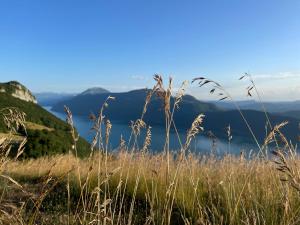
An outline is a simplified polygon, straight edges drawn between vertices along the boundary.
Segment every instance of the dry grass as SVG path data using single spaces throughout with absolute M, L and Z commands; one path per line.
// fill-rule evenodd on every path
M 122 137 L 118 153 L 113 154 L 109 152 L 108 145 L 112 124 L 105 116 L 105 111 L 113 97 L 108 97 L 98 114 L 90 116 L 94 123 L 93 129 L 95 134 L 91 147 L 91 155 L 83 160 L 77 157 L 77 138 L 71 112 L 66 106 L 67 119 L 74 142 L 69 154 L 36 159 L 18 160 L 9 158 L 10 140 L 6 137 L 0 138 L 1 161 L 0 170 L 1 181 L 0 216 L 1 224 L 110 224 L 123 225 L 140 224 L 167 225 L 171 224 L 200 225 L 270 224 L 281 225 L 300 224 L 300 169 L 300 163 L 295 146 L 288 142 L 280 130 L 286 123 L 271 127 L 263 145 L 258 144 L 260 150 L 266 150 L 262 158 L 262 151 L 246 160 L 243 154 L 239 157 L 228 155 L 221 158 L 214 156 L 194 155 L 188 150 L 192 139 L 203 130 L 202 123 L 205 118 L 200 112 L 189 130 L 186 140 L 178 154 L 171 154 L 169 148 L 169 134 L 171 126 L 176 129 L 173 119 L 174 112 L 180 105 L 186 84 L 182 86 L 175 98 L 174 105 L 171 104 L 172 78 L 165 89 L 161 75 L 155 75 L 156 84 L 147 96 L 141 118 L 132 122 L 132 148 L 126 145 Z M 156 94 L 162 99 L 166 121 L 166 140 L 162 153 L 153 155 L 148 152 L 151 143 L 151 128 L 142 120 L 152 97 Z M 6 109 L 5 119 L 13 132 L 25 124 L 24 115 L 13 109 Z M 210 92 L 221 91 L 223 98 L 232 98 L 220 84 L 202 77 L 195 79 L 201 86 L 211 83 L 215 86 Z M 136 144 L 142 129 L 147 129 L 143 147 L 139 149 Z M 276 141 L 276 147 L 271 156 L 267 151 L 268 145 Z M 229 145 L 232 138 L 229 125 L 227 132 Z M 17 157 L 22 153 L 25 139 L 20 146 Z M 245 121 L 250 131 L 252 127 Z M 284 144 L 279 147 L 278 140 Z
M 104 156 L 100 156 L 103 166 L 100 170 L 100 188 L 98 184 L 99 173 L 98 168 L 99 155 L 94 155 L 90 160 L 82 159 L 78 161 L 74 156 L 64 155 L 33 160 L 9 162 L 6 166 L 6 172 L 15 179 L 20 179 L 30 181 L 48 177 L 51 173 L 51 178 L 55 180 L 61 177 L 65 177 L 66 171 L 72 171 L 70 175 L 71 185 L 78 191 L 80 187 L 77 170 L 71 170 L 79 165 L 81 183 L 85 183 L 89 188 L 90 198 L 97 189 L 104 191 L 106 184 L 109 188 L 106 199 L 101 196 L 101 205 L 107 203 L 107 215 L 102 215 L 102 224 L 105 216 L 111 221 L 114 217 L 116 221 L 108 224 L 117 224 L 116 214 L 128 210 L 128 202 L 119 206 L 124 209 L 113 210 L 122 200 L 119 195 L 130 196 L 135 195 L 136 201 L 140 201 L 139 208 L 134 208 L 132 212 L 132 223 L 142 208 L 144 217 L 142 221 L 146 224 L 146 218 L 154 224 L 161 224 L 167 214 L 164 208 L 168 199 L 168 194 L 172 195 L 173 209 L 178 214 L 176 219 L 182 224 L 193 224 L 200 220 L 199 224 L 257 224 L 290 224 L 300 222 L 298 214 L 300 207 L 299 195 L 292 186 L 285 186 L 281 181 L 281 177 L 271 161 L 255 160 L 246 161 L 239 158 L 228 156 L 220 160 L 210 157 L 202 157 L 190 155 L 182 162 L 171 157 L 170 162 L 170 177 L 176 177 L 175 183 L 166 183 L 166 161 L 164 155 L 135 154 L 124 152 L 106 160 Z M 98 212 L 88 205 L 85 210 L 87 215 Z M 292 162 L 298 166 L 300 161 L 297 159 Z M 137 177 L 140 177 L 137 187 L 136 186 Z M 181 169 L 176 173 L 179 163 Z M 75 205 L 79 199 L 71 203 Z M 123 214 L 121 220 L 127 217 Z M 66 179 L 60 181 L 65 184 Z M 64 203 L 68 199 L 61 199 Z M 166 221 L 162 224 L 171 224 Z M 175 219 L 173 214 L 171 219 Z
M 17 134 L 16 134 L 0 133 L 0 139 L 4 138 L 5 139 L 11 139 L 12 142 L 16 142 L 19 143 L 23 141 L 25 137 Z
M 38 124 L 26 121 L 25 125 L 27 129 L 36 130 L 43 130 L 52 131 L 55 129 L 51 128 Z

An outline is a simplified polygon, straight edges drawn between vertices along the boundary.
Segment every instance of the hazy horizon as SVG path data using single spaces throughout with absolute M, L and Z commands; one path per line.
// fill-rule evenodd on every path
M 42 95 L 40 94 L 46 94 L 65 95 L 72 95 L 76 96 L 76 95 L 80 94 L 88 89 L 90 88 L 88 88 L 77 92 L 73 92 L 47 91 L 35 92 L 31 92 L 35 95 L 36 94 Z M 219 101 L 217 97 L 212 95 L 208 96 L 210 97 L 205 99 L 206 98 L 199 99 L 199 97 L 194 95 L 192 94 L 194 93 L 187 92 L 186 94 L 192 95 L 193 96 L 200 100 L 205 101 L 214 102 L 214 101 L 218 102 Z M 108 89 L 105 88 L 108 91 L 113 94 L 114 93 L 121 93 L 128 92 L 136 90 L 147 89 L 142 87 L 141 87 L 137 87 L 129 90 L 116 90 L 112 91 Z M 269 103 L 276 102 L 289 102 L 300 101 L 300 98 L 292 100 L 287 99 L 285 100 L 278 100 L 274 99 L 268 100 L 263 100 L 263 102 L 271 102 Z M 252 101 L 259 102 L 259 100 L 255 98 L 244 96 L 246 97 L 236 98 L 234 100 L 242 102 L 243 101 Z M 98 86 L 94 87 L 90 87 L 93 88 L 102 88 L 104 87 Z M 223 100 L 223 102 L 231 102 L 231 100 Z M 174 96 L 176 95 L 176 91 L 175 91 L 171 94 Z

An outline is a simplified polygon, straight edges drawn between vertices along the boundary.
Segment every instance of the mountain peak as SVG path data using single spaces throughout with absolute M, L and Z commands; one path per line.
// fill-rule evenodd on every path
M 11 81 L 4 83 L 0 83 L 0 93 L 5 93 L 10 95 L 13 97 L 29 102 L 37 103 L 37 101 L 33 94 L 31 93 L 29 89 L 28 89 L 23 85 L 17 81 Z
M 99 87 L 92 87 L 94 88 L 90 88 L 86 90 L 80 94 L 78 95 L 94 95 L 99 94 L 110 93 L 109 91 L 103 88 Z

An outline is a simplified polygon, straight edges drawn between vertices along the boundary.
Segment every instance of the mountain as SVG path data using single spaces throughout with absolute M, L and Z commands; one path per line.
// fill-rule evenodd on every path
M 94 95 L 101 94 L 110 93 L 109 91 L 103 88 L 99 87 L 92 87 L 94 88 L 90 88 L 78 95 Z
M 115 100 L 110 103 L 108 108 L 106 109 L 106 113 L 111 120 L 126 122 L 140 118 L 148 91 L 147 89 L 142 89 L 121 93 L 88 94 L 82 95 L 78 95 L 73 98 L 63 102 L 61 102 L 53 106 L 52 110 L 62 112 L 64 105 L 68 106 L 72 111 L 75 114 L 83 116 L 87 116 L 91 113 L 97 114 L 101 106 L 109 95 L 115 97 Z M 183 97 L 183 100 L 179 107 L 186 110 L 179 110 L 176 112 L 182 116 L 186 116 L 186 114 L 195 114 L 200 111 L 204 112 L 216 110 L 218 109 L 212 104 L 201 102 L 189 95 L 187 95 Z M 147 113 L 144 119 L 146 121 L 151 121 L 152 124 L 161 124 L 164 118 L 163 113 L 163 108 L 161 100 L 154 96 L 151 101 L 148 107 Z M 172 97 L 171 101 L 174 102 L 174 98 Z
M 225 128 L 230 124 L 231 129 L 233 137 L 242 138 L 242 142 L 248 140 L 250 143 L 253 139 L 249 130 L 241 116 L 239 110 L 228 110 L 222 112 L 218 111 L 205 113 L 206 116 L 204 124 L 204 128 L 211 130 L 220 137 L 227 138 Z M 266 136 L 266 120 L 265 115 L 262 111 L 248 110 L 241 110 L 248 123 L 251 127 L 255 135 L 260 143 L 262 143 Z M 268 114 L 269 118 L 273 126 L 280 123 L 284 121 L 288 121 L 290 123 L 281 130 L 288 140 L 292 140 L 294 143 L 298 142 L 299 129 L 298 126 L 298 120 L 294 118 L 283 115 L 273 114 Z M 268 132 L 270 131 L 268 128 Z
M 5 93 L 13 97 L 29 102 L 37 103 L 37 101 L 36 99 L 28 89 L 23 85 L 16 81 L 9 81 L 11 82 L 4 83 L 0 83 L 0 93 Z
M 277 114 L 284 116 L 288 116 L 296 119 L 300 122 L 300 110 L 294 110 L 290 111 L 287 111 L 280 113 Z
M 249 100 L 247 101 L 237 101 L 237 103 L 241 109 L 248 110 L 253 110 L 262 111 L 263 109 L 263 104 L 269 114 L 270 113 L 283 113 L 287 111 L 293 111 L 295 110 L 300 111 L 300 100 L 296 101 L 290 101 L 270 102 L 265 102 L 261 103 L 253 100 Z M 210 103 L 215 104 L 221 108 L 228 110 L 232 110 L 237 108 L 235 106 L 232 102 L 228 101 L 224 101 L 218 102 L 214 101 Z
M 37 103 L 42 106 L 52 106 L 60 102 L 68 100 L 77 95 L 93 95 L 98 94 L 109 93 L 109 91 L 103 88 L 98 87 L 94 87 L 94 88 L 87 89 L 87 90 L 79 94 L 71 93 L 60 93 L 46 92 L 36 93 L 34 94 L 37 100 Z
M 2 83 L 0 84 L 1 90 L 6 90 L 0 92 L 0 136 L 5 136 L 9 131 L 2 118 L 9 112 L 9 109 L 16 109 L 25 113 L 26 115 L 26 132 L 22 128 L 12 135 L 17 140 L 22 140 L 25 135 L 27 136 L 27 141 L 23 157 L 38 157 L 44 155 L 59 154 L 68 152 L 72 147 L 72 141 L 69 124 L 59 119 L 47 111 L 37 104 L 35 98 L 27 88 L 17 82 L 13 81 L 14 82 Z M 79 155 L 83 156 L 88 153 L 89 146 L 87 142 L 81 138 L 78 140 L 78 147 Z
M 115 100 L 109 103 L 109 107 L 105 109 L 105 114 L 110 120 L 117 121 L 127 124 L 131 121 L 138 119 L 141 115 L 147 93 L 147 89 L 143 89 L 120 93 L 116 93 L 89 95 L 80 95 L 68 100 L 57 104 L 53 106 L 52 110 L 62 112 L 65 104 L 72 110 L 73 114 L 87 117 L 91 113 L 97 114 L 101 106 L 109 95 L 115 97 Z M 220 138 L 226 138 L 226 127 L 230 124 L 234 136 L 243 138 L 243 140 L 247 139 L 251 139 L 250 133 L 238 110 L 225 110 L 218 107 L 211 103 L 203 102 L 198 100 L 192 96 L 186 94 L 180 104 L 180 108 L 175 111 L 174 116 L 174 120 L 176 125 L 179 129 L 186 130 L 190 127 L 194 119 L 201 113 L 205 114 L 204 126 L 206 131 L 211 131 Z M 156 96 L 151 99 L 144 121 L 148 124 L 152 126 L 158 125 L 165 126 L 163 104 Z M 251 125 L 254 132 L 261 142 L 265 136 L 265 116 L 263 112 L 252 110 L 243 110 L 243 114 Z M 288 138 L 292 140 L 297 140 L 298 131 L 298 123 L 296 119 L 280 115 L 272 114 L 270 118 L 274 125 L 287 120 L 291 122 L 284 130 Z M 175 102 L 172 96 L 171 105 Z
M 34 93 L 35 96 L 39 105 L 46 106 L 51 106 L 61 101 L 64 101 L 70 99 L 78 94 L 62 93 L 57 93 L 47 92 L 43 92 L 41 93 Z
M 214 104 L 223 109 L 227 110 L 231 110 L 236 109 L 236 108 L 232 101 L 225 100 L 223 101 L 208 101 L 213 104 Z M 256 106 L 255 109 L 253 107 L 252 110 L 259 110 L 259 105 L 253 100 L 246 100 L 244 101 L 237 101 L 237 103 L 241 109 L 247 109 L 247 108 L 250 104 L 251 106 L 254 105 Z

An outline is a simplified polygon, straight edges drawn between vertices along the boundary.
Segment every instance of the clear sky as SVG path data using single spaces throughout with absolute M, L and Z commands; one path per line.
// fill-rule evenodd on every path
M 0 0 L 0 81 L 17 80 L 23 83 L 34 92 L 50 91 L 61 92 L 78 92 L 93 86 L 100 86 L 113 91 L 119 91 L 152 86 L 152 75 L 157 72 L 166 76 L 172 75 L 178 84 L 185 80 L 190 80 L 194 77 L 203 75 L 221 82 L 238 97 L 246 95 L 243 89 L 247 84 L 236 81 L 243 72 L 250 72 L 254 76 L 259 87 L 263 90 L 266 100 L 300 99 L 300 0 L 182 0 L 105 0 Z M 205 98 L 204 91 L 192 88 L 191 92 L 201 98 Z

